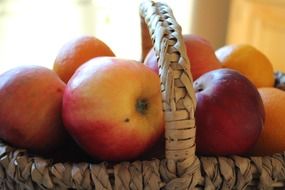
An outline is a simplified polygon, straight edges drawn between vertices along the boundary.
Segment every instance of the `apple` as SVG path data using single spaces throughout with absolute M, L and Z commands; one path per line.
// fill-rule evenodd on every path
M 257 141 L 264 124 L 265 114 L 264 107 L 260 96 L 255 86 L 244 76 L 238 72 L 230 69 L 218 69 L 204 74 L 194 81 L 193 85 L 196 93 L 197 105 L 195 113 L 196 125 L 196 133 L 197 153 L 201 155 L 233 155 L 231 154 L 242 155 L 248 153 L 253 147 Z
M 155 54 L 155 52 L 153 48 L 152 47 L 146 56 L 144 60 L 144 64 L 147 66 L 157 74 L 159 74 L 159 70 L 158 65 L 157 58 Z
M 141 63 L 131 60 L 121 59 L 114 57 L 98 57 L 90 60 L 78 68 L 78 69 L 69 81 L 64 92 L 63 103 L 63 119 L 66 128 L 81 148 L 94 158 L 99 160 L 114 161 L 131 160 L 136 158 L 141 155 L 157 142 L 163 133 L 164 129 L 164 124 L 162 106 L 162 101 L 160 87 L 160 79 L 153 71 Z
M 216 56 L 215 51 L 210 42 L 201 36 L 192 34 L 184 34 L 183 37 L 186 49 L 186 53 L 189 59 L 191 66 L 191 71 L 193 79 L 194 80 L 195 80 L 200 76 L 205 73 L 216 69 L 220 69 L 222 67 L 220 62 Z M 157 60 L 153 47 L 148 53 L 144 61 L 144 64 L 151 68 L 152 70 L 158 74 L 159 72 Z
M 57 75 L 56 73 L 49 69 L 41 66 L 19 66 L 7 71 L 0 75 L 0 98 L 1 102 L 0 107 L 0 138 L 10 144 L 14 146 L 40 152 L 47 152 L 55 149 L 64 143 L 67 136 L 67 134 L 63 126 L 61 115 L 61 108 L 64 89 L 66 85 Z

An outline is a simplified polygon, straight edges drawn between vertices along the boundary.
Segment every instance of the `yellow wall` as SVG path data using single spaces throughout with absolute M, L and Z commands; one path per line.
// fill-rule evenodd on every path
M 198 34 L 203 36 L 212 43 L 212 44 L 215 49 L 224 45 L 225 41 L 227 26 L 229 10 L 230 0 L 194 0 L 193 9 L 192 21 L 192 25 L 191 32 L 195 34 Z

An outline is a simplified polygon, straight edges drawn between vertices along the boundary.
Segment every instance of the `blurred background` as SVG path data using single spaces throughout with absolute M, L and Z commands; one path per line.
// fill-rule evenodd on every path
M 141 47 L 140 20 L 138 10 L 141 0 L 28 0 L 0 0 L 0 73 L 18 65 L 31 64 L 42 65 L 51 68 L 57 53 L 64 43 L 77 36 L 84 35 L 94 35 L 108 44 L 118 57 L 140 60 L 141 54 Z M 281 70 L 285 71 L 285 59 L 283 55 L 285 51 L 285 0 L 178 0 L 161 0 L 167 3 L 171 7 L 178 22 L 182 27 L 184 33 L 191 33 L 203 36 L 210 41 L 214 48 L 216 49 L 230 43 L 249 43 L 255 46 L 261 50 L 269 57 L 273 64 L 275 70 Z

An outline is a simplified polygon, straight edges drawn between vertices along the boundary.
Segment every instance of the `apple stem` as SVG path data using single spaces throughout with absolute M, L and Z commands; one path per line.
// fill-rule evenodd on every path
M 147 109 L 148 109 L 148 102 L 144 99 L 140 99 L 142 100 L 138 100 L 136 105 L 136 109 L 139 113 L 144 114 L 145 114 Z

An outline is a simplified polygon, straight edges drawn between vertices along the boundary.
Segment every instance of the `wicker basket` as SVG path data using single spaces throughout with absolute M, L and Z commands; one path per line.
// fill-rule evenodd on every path
M 170 8 L 165 4 L 146 1 L 140 5 L 140 12 L 143 20 L 148 28 L 159 63 L 164 111 L 166 124 L 165 141 L 165 158 L 112 164 L 104 162 L 98 164 L 90 163 L 77 163 L 63 162 L 55 163 L 42 157 L 30 156 L 26 151 L 13 148 L 3 143 L 0 144 L 0 189 L 22 190 L 47 189 L 91 189 L 102 190 L 109 189 L 122 190 L 126 189 L 137 190 L 144 189 L 148 190 L 165 189 L 214 189 L 285 189 L 285 161 L 283 153 L 265 157 L 242 157 L 238 156 L 224 157 L 196 157 L 195 152 L 195 123 L 194 112 L 196 103 L 195 96 L 192 86 L 192 78 L 189 69 L 190 65 L 186 55 L 180 27 L 177 23 Z M 143 36 L 146 43 L 148 36 Z M 150 43 L 143 47 L 149 48 Z

